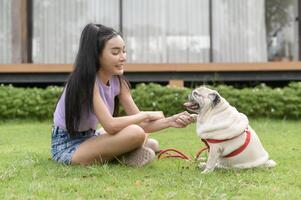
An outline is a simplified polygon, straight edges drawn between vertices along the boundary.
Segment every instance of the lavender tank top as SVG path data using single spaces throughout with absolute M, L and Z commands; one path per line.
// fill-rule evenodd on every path
M 114 99 L 120 92 L 120 84 L 119 80 L 117 76 L 112 76 L 112 77 L 109 81 L 109 86 L 104 84 L 103 82 L 96 77 L 96 79 L 101 97 L 111 114 L 113 115 L 114 107 Z M 65 88 L 60 98 L 56 107 L 53 117 L 53 124 L 63 129 L 66 129 L 65 114 Z M 95 114 L 90 112 L 91 113 L 83 112 L 81 115 L 80 123 L 78 132 L 79 131 L 85 131 L 91 129 L 97 130 L 96 129 L 98 121 L 98 120 Z

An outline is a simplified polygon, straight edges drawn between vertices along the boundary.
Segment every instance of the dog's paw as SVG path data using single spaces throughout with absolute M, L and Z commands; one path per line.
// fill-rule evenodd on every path
M 204 174 L 208 174 L 210 173 L 215 169 L 210 169 L 206 168 L 200 173 Z
M 206 167 L 206 163 L 204 162 L 199 162 L 198 164 L 198 168 L 202 170 L 204 170 Z
M 271 168 L 275 167 L 277 165 L 275 161 L 271 160 L 268 160 L 264 165 L 264 167 Z

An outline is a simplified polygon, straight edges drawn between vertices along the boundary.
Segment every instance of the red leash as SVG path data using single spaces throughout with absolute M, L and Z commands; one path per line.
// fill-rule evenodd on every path
M 200 149 L 196 154 L 194 158 L 191 157 L 176 149 L 172 148 L 167 149 L 163 150 L 160 151 L 157 156 L 158 156 L 158 160 L 168 158 L 172 158 L 170 157 L 176 158 L 180 158 L 185 160 L 194 161 L 192 160 L 197 160 L 198 158 L 201 154 L 203 152 L 208 149 L 208 147 L 204 147 Z M 171 152 L 176 152 L 173 154 L 169 153 Z M 165 154 L 167 155 L 164 155 Z
M 179 158 L 190 161 L 197 160 L 202 153 L 206 150 L 209 152 L 210 149 L 208 143 L 219 143 L 227 141 L 235 138 L 239 136 L 236 136 L 236 137 L 228 139 L 223 140 L 207 139 L 206 140 L 202 139 L 203 142 L 205 143 L 206 147 L 202 147 L 196 154 L 194 158 L 191 157 L 176 149 L 172 148 L 167 149 L 163 150 L 160 151 L 157 156 L 158 156 L 158 160 L 166 158 L 174 157 L 175 158 Z M 250 131 L 247 128 L 244 133 L 248 134 L 247 135 L 244 144 L 237 149 L 223 157 L 226 158 L 227 158 L 235 156 L 242 152 L 248 145 L 250 143 L 251 135 Z M 168 153 L 170 152 L 175 152 L 174 154 Z M 165 156 L 163 155 L 166 154 Z
M 171 158 L 169 157 L 180 158 L 187 160 L 191 160 L 191 158 L 187 155 L 178 150 L 173 148 L 169 148 L 169 149 L 162 150 L 158 153 L 157 157 L 158 155 L 158 159 Z M 168 152 L 177 152 L 174 154 L 172 154 Z M 165 154 L 167 155 L 164 155 Z

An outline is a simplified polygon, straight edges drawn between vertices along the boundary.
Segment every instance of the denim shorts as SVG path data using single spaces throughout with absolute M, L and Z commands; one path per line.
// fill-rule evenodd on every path
M 74 153 L 80 144 L 86 140 L 97 135 L 95 131 L 96 130 L 91 129 L 86 131 L 80 132 L 77 133 L 77 135 L 71 138 L 66 130 L 54 125 L 52 127 L 51 147 L 51 151 L 52 159 L 57 162 L 65 164 L 71 164 L 71 160 Z

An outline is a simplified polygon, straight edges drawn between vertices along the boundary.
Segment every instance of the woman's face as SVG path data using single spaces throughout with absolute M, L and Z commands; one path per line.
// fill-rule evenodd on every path
M 101 66 L 100 70 L 110 75 L 122 75 L 123 73 L 124 68 L 126 60 L 126 58 L 125 45 L 123 40 L 119 35 L 117 36 L 112 38 L 106 42 L 104 49 L 101 56 L 100 57 L 100 62 Z

